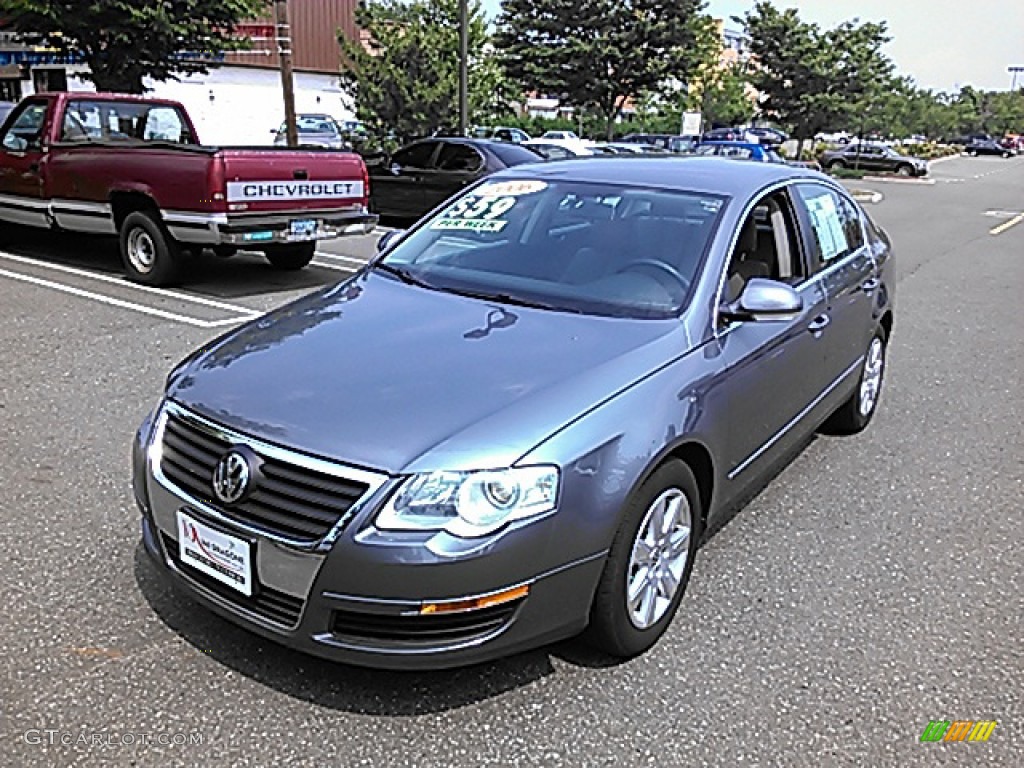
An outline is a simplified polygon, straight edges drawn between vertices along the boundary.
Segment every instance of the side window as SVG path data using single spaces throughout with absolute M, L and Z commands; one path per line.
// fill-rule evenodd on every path
M 429 141 L 415 144 L 400 150 L 393 155 L 392 163 L 404 167 L 424 169 L 430 167 L 430 162 L 433 156 L 437 143 Z
M 33 101 L 24 105 L 4 134 L 2 140 L 3 147 L 9 151 L 18 152 L 26 151 L 33 145 L 38 145 L 41 139 L 47 107 L 47 101 Z
M 785 192 L 775 192 L 758 201 L 740 227 L 735 246 L 727 268 L 724 298 L 727 303 L 738 299 L 748 281 L 753 278 L 766 278 L 797 285 L 807 276 L 800 254 L 800 248 L 793 208 Z
M 473 172 L 479 169 L 483 163 L 483 159 L 476 150 L 464 144 L 444 143 L 441 148 L 437 163 L 439 169 L 444 171 L 461 172 Z
M 187 131 L 184 123 L 177 109 L 161 106 L 150 109 L 146 115 L 146 120 L 143 135 L 143 140 L 155 140 L 186 143 Z
M 799 184 L 797 188 L 797 197 L 806 214 L 810 230 L 815 265 L 819 270 L 847 256 L 863 246 L 864 242 L 860 214 L 856 206 L 836 191 L 818 184 Z

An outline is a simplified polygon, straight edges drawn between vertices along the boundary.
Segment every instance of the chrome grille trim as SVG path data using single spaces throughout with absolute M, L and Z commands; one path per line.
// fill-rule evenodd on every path
M 212 421 L 171 401 L 165 401 L 158 414 L 149 448 L 148 461 L 152 477 L 163 487 L 187 503 L 230 527 L 304 551 L 326 550 L 330 547 L 353 517 L 359 513 L 365 504 L 389 479 L 387 475 L 332 462 L 284 448 L 241 433 Z M 302 539 L 267 530 L 266 528 L 248 524 L 237 516 L 225 514 L 213 504 L 211 499 L 197 498 L 193 492 L 185 488 L 166 475 L 163 469 L 163 457 L 168 420 L 172 417 L 218 441 L 230 445 L 239 444 L 246 445 L 262 457 L 292 468 L 335 477 L 342 481 L 364 485 L 365 489 L 322 537 Z

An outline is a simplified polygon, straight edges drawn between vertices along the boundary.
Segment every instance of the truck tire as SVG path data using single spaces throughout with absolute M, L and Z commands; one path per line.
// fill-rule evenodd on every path
M 265 251 L 266 258 L 275 269 L 287 271 L 297 271 L 307 266 L 313 259 L 316 247 L 316 241 L 300 243 L 268 247 Z
M 172 238 L 161 223 L 149 214 L 137 211 L 129 214 L 122 223 L 120 229 L 120 253 L 128 276 L 132 281 L 154 286 L 165 286 L 175 283 L 180 277 L 182 262 L 179 244 Z

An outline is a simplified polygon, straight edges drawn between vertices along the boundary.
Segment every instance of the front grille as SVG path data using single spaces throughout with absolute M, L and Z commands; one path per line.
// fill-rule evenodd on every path
M 266 620 L 286 628 L 292 628 L 297 625 L 304 605 L 304 600 L 265 586 L 254 586 L 254 594 L 250 597 L 242 594 L 223 583 L 188 565 L 180 559 L 178 543 L 168 535 L 161 534 L 166 553 L 175 566 L 191 579 L 228 602 L 260 616 Z
M 211 483 L 216 463 L 235 443 L 175 413 L 169 413 L 164 431 L 161 469 L 165 477 L 194 498 L 214 507 L 226 517 L 264 531 L 303 543 L 313 543 L 323 538 L 370 487 L 365 483 L 321 472 L 257 452 L 262 461 L 261 474 L 255 489 L 246 500 L 230 506 L 219 504 L 214 498 Z
M 410 647 L 432 647 L 458 644 L 488 636 L 507 625 L 523 600 L 519 600 L 476 610 L 454 613 L 397 616 L 339 610 L 334 612 L 330 630 L 339 639 L 379 645 L 383 644 Z

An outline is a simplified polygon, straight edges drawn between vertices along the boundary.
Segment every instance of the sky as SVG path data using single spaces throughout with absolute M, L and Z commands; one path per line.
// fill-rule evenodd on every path
M 771 0 L 779 8 L 796 8 L 803 20 L 828 28 L 855 17 L 863 21 L 886 21 L 892 40 L 884 50 L 895 63 L 900 74 L 911 76 L 919 86 L 940 91 L 955 91 L 965 84 L 984 90 L 1005 90 L 1010 88 L 1013 76 L 1006 70 L 1010 66 L 1024 66 L 1024 2 L 1020 0 Z M 717 19 L 741 16 L 754 5 L 753 0 L 707 0 L 707 11 Z M 481 0 L 488 15 L 496 15 L 501 0 Z M 1017 74 L 1017 87 L 1024 85 L 1024 72 Z

